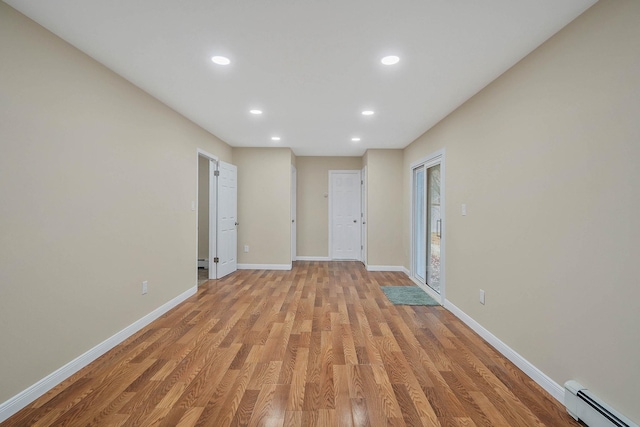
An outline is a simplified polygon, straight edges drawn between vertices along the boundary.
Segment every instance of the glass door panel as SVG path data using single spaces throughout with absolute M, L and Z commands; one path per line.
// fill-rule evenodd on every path
M 421 282 L 426 283 L 427 279 L 426 262 L 427 241 L 426 237 L 427 233 L 425 228 L 426 224 L 426 207 L 425 198 L 426 194 L 425 183 L 425 171 L 423 167 L 414 169 L 414 239 L 414 257 L 415 275 Z
M 426 220 L 427 229 L 426 238 L 427 242 L 426 247 L 426 283 L 437 292 L 440 293 L 440 251 L 442 232 L 441 201 L 440 166 L 439 164 L 427 169 L 426 174 L 427 187 L 426 202 L 427 222 Z

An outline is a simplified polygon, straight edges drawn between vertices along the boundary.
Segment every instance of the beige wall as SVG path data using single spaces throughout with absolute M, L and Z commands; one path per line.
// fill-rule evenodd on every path
M 446 150 L 446 298 L 561 385 L 573 378 L 638 423 L 640 419 L 640 341 L 637 337 L 640 320 L 639 252 L 640 166 L 640 2 L 625 0 L 602 0 L 405 150 L 405 246 L 408 250 L 409 226 L 408 164 L 444 146 Z M 478 289 L 486 289 L 486 306 L 478 303 Z M 461 203 L 467 203 L 468 216 L 461 216 Z M 405 266 L 409 266 L 408 251 L 405 255 Z
M 231 148 L 0 1 L 0 201 L 0 349 L 0 403 L 13 396 L 173 298 L 196 285 L 196 212 L 190 209 L 197 196 L 197 147 L 230 161 Z M 149 281 L 149 294 L 141 296 L 141 281 Z
M 328 240 L 328 198 L 324 196 L 328 193 L 329 170 L 361 170 L 363 160 L 359 157 L 316 157 L 298 156 L 296 160 L 297 176 L 297 255 L 309 257 L 329 257 Z
M 403 182 L 403 150 L 389 150 L 376 149 L 367 151 L 367 263 L 371 266 L 403 266 L 403 236 L 402 232 L 403 216 L 403 194 L 401 190 Z
M 198 158 L 198 259 L 208 259 L 209 255 L 209 170 L 210 159 L 200 156 Z
M 238 168 L 238 264 L 291 264 L 291 256 L 291 152 L 290 148 L 233 148 L 233 162 Z M 243 253 L 244 245 L 249 245 L 249 253 Z

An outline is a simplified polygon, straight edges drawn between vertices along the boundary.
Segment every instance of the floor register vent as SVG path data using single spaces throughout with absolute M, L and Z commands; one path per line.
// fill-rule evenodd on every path
M 590 427 L 640 427 L 602 401 L 577 382 L 572 380 L 565 383 L 565 405 L 568 412 L 574 419 L 581 421 Z

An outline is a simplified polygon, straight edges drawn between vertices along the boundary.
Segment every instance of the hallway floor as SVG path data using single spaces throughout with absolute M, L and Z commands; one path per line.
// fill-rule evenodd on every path
M 404 273 L 368 272 L 357 262 L 295 262 L 292 271 L 243 270 L 202 285 L 195 295 L 119 345 L 2 424 L 8 426 L 250 426 L 577 426 L 560 404 L 443 307 L 393 306 L 378 287 L 412 284 Z

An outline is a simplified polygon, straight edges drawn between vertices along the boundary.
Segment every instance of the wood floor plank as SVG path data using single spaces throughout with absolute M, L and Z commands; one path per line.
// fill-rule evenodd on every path
M 437 426 L 468 427 L 519 426 L 578 427 L 562 406 L 509 361 L 443 307 L 393 306 L 380 290 L 380 285 L 401 286 L 412 284 L 403 272 L 368 272 L 360 263 L 347 261 L 333 262 L 295 261 L 291 271 L 243 270 L 219 280 L 207 280 L 193 296 L 93 362 L 2 423 L 1 427 L 36 426 L 174 426 L 187 427 L 269 425 L 278 426 Z
M 177 427 L 194 427 L 199 418 L 204 408 L 193 407 L 186 410 L 183 415 L 181 419 L 174 425 Z
M 229 425 L 236 427 L 237 426 L 247 426 L 253 414 L 253 412 L 260 390 L 247 390 L 244 394 L 242 399 L 238 407 L 234 417 Z
M 349 427 L 353 427 L 353 419 L 351 403 L 349 395 L 349 386 L 347 368 L 345 365 L 334 365 L 333 369 L 335 389 L 336 422 L 338 426 Z

